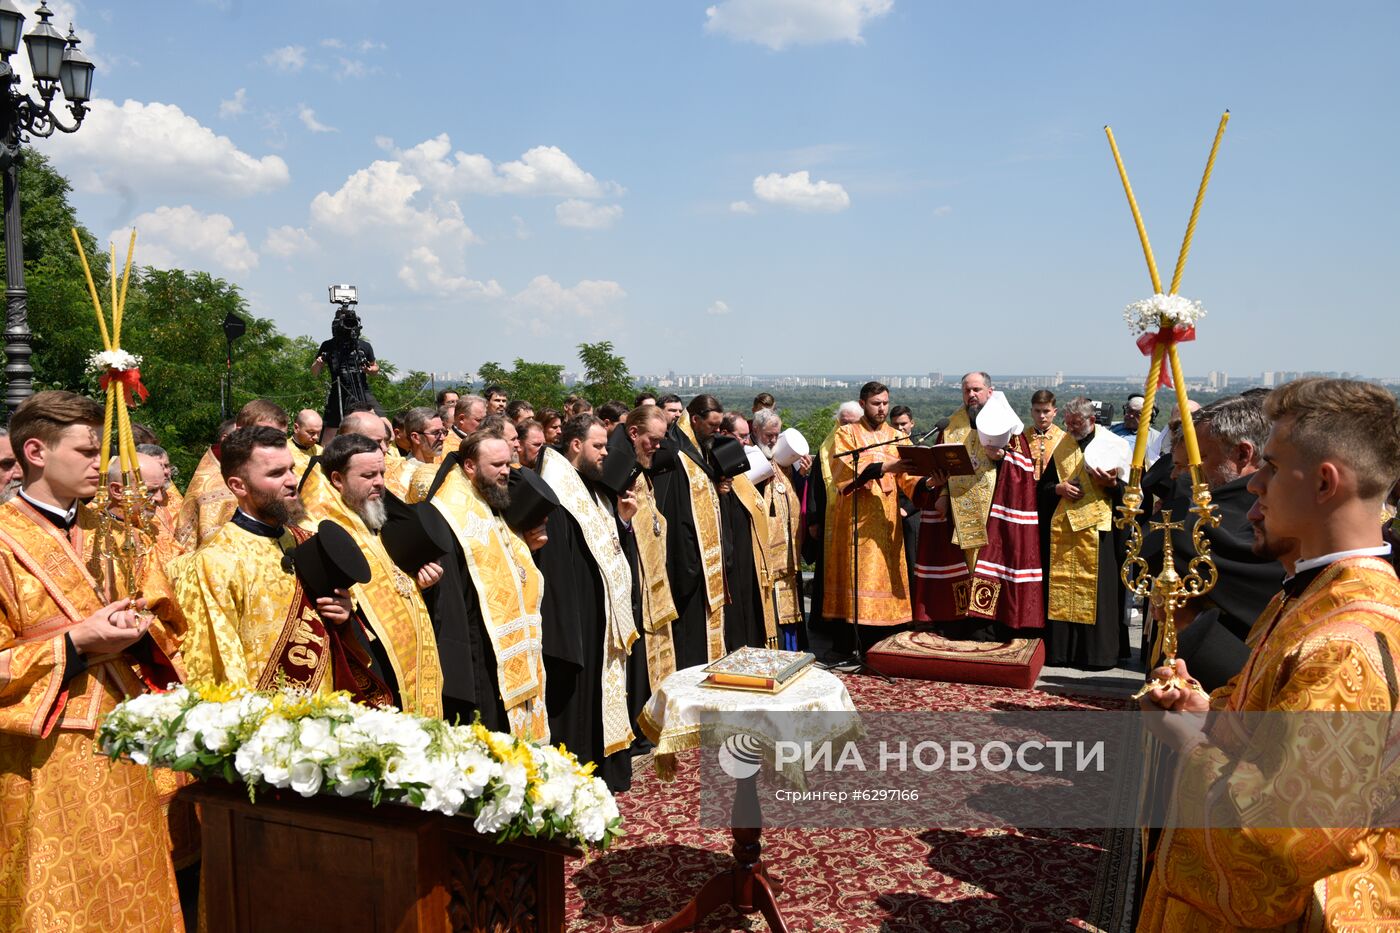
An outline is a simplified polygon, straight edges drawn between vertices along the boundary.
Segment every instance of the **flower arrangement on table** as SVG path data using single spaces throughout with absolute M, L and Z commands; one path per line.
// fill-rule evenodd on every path
M 108 756 L 246 785 L 251 800 L 260 787 L 288 788 L 305 797 L 320 793 L 398 803 L 427 811 L 473 817 L 476 831 L 505 840 L 526 836 L 605 848 L 622 833 L 619 809 L 605 783 L 562 747 L 538 745 L 487 729 L 478 722 L 462 725 L 354 703 L 345 692 L 314 696 L 291 688 L 260 691 L 231 685 L 179 685 L 163 693 L 143 694 L 120 703 L 101 723 L 97 744 Z

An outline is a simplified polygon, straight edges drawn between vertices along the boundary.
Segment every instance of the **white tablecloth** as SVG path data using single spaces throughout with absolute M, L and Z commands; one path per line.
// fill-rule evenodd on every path
M 704 686 L 704 664 L 674 672 L 660 684 L 637 719 L 640 728 L 655 745 L 654 764 L 657 774 L 665 781 L 675 776 L 675 756 L 681 751 L 718 743 L 737 726 L 761 738 L 770 749 L 776 741 L 820 743 L 858 737 L 861 733 L 860 718 L 842 681 L 832 673 L 811 666 L 781 692 L 775 694 Z M 836 714 L 820 716 L 786 715 L 796 713 Z

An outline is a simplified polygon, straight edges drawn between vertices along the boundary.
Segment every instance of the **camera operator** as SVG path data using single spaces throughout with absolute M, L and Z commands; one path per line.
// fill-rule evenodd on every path
M 370 405 L 377 414 L 383 414 L 369 387 L 367 376 L 380 372 L 372 346 L 361 338 L 361 323 L 354 309 L 356 302 L 353 286 L 331 286 L 331 301 L 338 305 L 332 324 L 332 337 L 321 344 L 311 367 L 313 375 L 319 375 L 328 366 L 330 370 L 331 380 L 323 418 L 322 446 L 334 438 L 344 415 L 358 406 Z

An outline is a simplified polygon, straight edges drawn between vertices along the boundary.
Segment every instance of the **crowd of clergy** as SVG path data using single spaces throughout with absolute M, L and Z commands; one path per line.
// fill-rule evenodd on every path
M 182 494 L 158 438 L 137 425 L 139 469 L 151 503 L 129 517 L 120 466 L 99 477 L 103 407 L 69 391 L 40 392 L 18 407 L 0 444 L 0 736 L 0 930 L 168 930 L 182 926 L 175 871 L 195 858 L 191 816 L 173 803 L 175 776 L 95 755 L 95 726 L 120 699 L 180 680 L 350 692 L 356 699 L 565 745 L 619 792 L 629 789 L 633 757 L 649 747 L 636 724 L 642 707 L 665 677 L 747 645 L 808 650 L 812 634 L 831 641 L 834 665 L 905 625 L 932 628 L 951 642 L 1044 638 L 1049 663 L 1107 670 L 1128 658 L 1129 597 L 1120 576 L 1125 530 L 1114 522 L 1140 420 L 1154 416 L 1130 399 L 1122 424 L 1100 425 L 1094 401 L 1036 392 L 1026 426 L 984 371 L 962 378 L 963 405 L 926 433 L 878 381 L 864 385 L 815 449 L 782 422 L 771 395 L 759 395 L 749 412 L 728 411 L 714 396 L 645 395 L 597 407 L 572 397 L 562 411 L 538 410 L 494 387 L 387 416 L 366 406 L 324 419 L 256 399 L 221 427 Z M 1192 408 L 1202 469 L 1221 520 L 1207 531 L 1221 583 L 1167 620 L 1150 609 L 1141 654 L 1154 665 L 1166 625 L 1179 632 L 1182 688 L 1156 689 L 1142 702 L 1170 710 L 1396 709 L 1400 597 L 1382 518 L 1400 472 L 1400 412 L 1392 395 L 1362 382 L 1308 380 Z M 1400 831 L 1296 830 L 1170 831 L 1153 840 L 1155 863 L 1142 901 L 1143 930 L 1394 928 L 1400 921 Z M 1193 492 L 1178 410 L 1148 442 L 1143 556 L 1158 573 L 1167 533 L 1183 574 L 1196 547 L 1185 517 Z M 146 536 L 133 588 L 94 545 L 101 520 L 133 520 Z M 1162 735 L 1179 752 L 1186 780 L 1210 781 L 1212 744 L 1200 727 Z M 928 467 L 908 446 L 961 445 L 971 471 Z M 105 517 L 89 503 L 109 483 Z

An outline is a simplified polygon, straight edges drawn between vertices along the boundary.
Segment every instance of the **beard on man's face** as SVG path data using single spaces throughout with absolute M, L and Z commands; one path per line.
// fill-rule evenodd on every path
M 345 500 L 346 504 L 359 516 L 370 531 L 377 532 L 382 528 L 387 519 L 387 509 L 383 498 L 372 498 L 368 497 L 354 502 L 349 496 Z
M 305 516 L 305 509 L 299 497 L 285 498 L 280 492 L 272 493 L 250 490 L 250 503 L 262 520 L 278 526 L 299 523 Z
M 601 482 L 604 475 L 604 470 L 601 462 L 589 462 L 581 459 L 576 468 L 580 475 L 586 480 L 594 482 Z
M 483 499 L 494 512 L 502 512 L 507 508 L 510 502 L 510 495 L 508 487 L 505 482 L 486 482 L 481 473 L 476 473 L 472 480 L 474 486 Z M 504 478 L 508 479 L 508 474 Z

